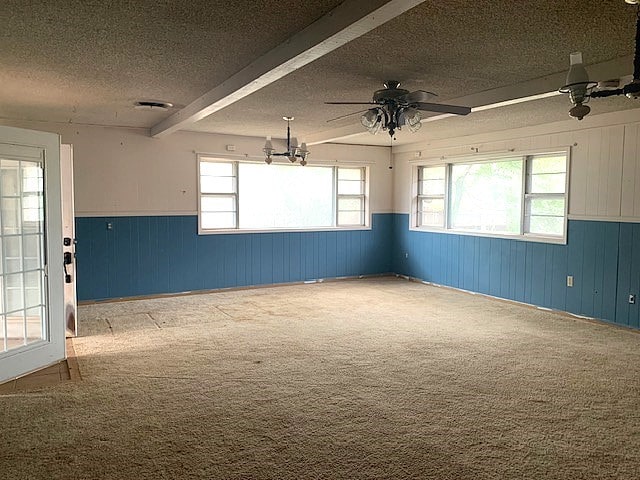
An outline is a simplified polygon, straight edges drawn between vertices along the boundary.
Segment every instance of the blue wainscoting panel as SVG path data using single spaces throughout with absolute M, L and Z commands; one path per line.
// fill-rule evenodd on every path
M 640 294 L 640 224 L 592 221 L 568 221 L 568 245 L 562 245 L 455 234 L 409 231 L 409 215 L 397 213 L 392 223 L 394 230 L 392 268 L 395 272 L 435 283 L 597 318 L 638 328 L 640 323 L 638 303 L 632 305 L 627 302 L 630 293 Z M 574 287 L 567 287 L 567 275 L 574 276 Z
M 624 223 L 620 225 L 620 252 L 618 266 L 617 299 L 618 322 L 625 325 L 636 328 L 640 328 L 640 307 L 638 302 L 640 298 L 640 224 Z M 636 304 L 630 304 L 628 300 L 630 294 L 636 295 Z
M 374 214 L 371 230 L 202 235 L 197 235 L 197 216 L 76 217 L 78 300 L 90 300 L 278 283 L 391 272 L 391 257 L 394 214 Z

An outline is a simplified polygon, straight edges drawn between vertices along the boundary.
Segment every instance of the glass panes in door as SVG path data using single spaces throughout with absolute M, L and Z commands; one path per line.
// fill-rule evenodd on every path
M 22 159 L 0 158 L 0 250 L 2 254 L 2 260 L 0 264 L 0 352 L 7 351 L 47 339 L 44 281 L 44 198 L 43 166 L 40 162 Z

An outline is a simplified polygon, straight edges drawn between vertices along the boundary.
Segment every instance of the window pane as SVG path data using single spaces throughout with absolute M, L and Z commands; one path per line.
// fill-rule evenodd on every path
M 333 225 L 333 167 L 302 167 L 295 165 L 273 165 L 240 163 L 238 173 L 240 194 L 239 198 L 240 228 L 284 228 L 327 227 Z M 358 184 L 362 182 L 349 181 L 349 183 Z
M 564 216 L 565 204 L 564 198 L 533 198 L 528 200 L 528 213 L 532 215 L 541 215 Z
M 563 155 L 551 156 L 534 156 L 530 157 L 531 167 L 531 174 L 556 173 L 565 173 L 566 169 L 566 158 L 564 154 Z
M 424 180 L 420 182 L 419 189 L 419 193 L 423 195 L 445 195 L 445 183 L 444 178 L 439 180 Z
M 362 212 L 342 211 L 338 213 L 338 225 L 362 225 L 363 223 Z
M 363 181 L 363 168 L 338 168 L 338 180 L 352 180 Z
M 445 166 L 437 166 L 435 167 L 421 167 L 421 180 L 444 180 L 445 176 Z
M 42 242 L 43 237 L 41 233 L 34 235 L 28 235 L 23 237 L 24 253 L 24 268 L 27 270 L 31 270 L 41 268 Z M 12 237 L 7 237 L 5 240 Z
M 338 209 L 341 211 L 348 211 L 346 210 L 355 211 L 363 211 L 363 203 L 364 203 L 362 198 L 355 197 L 338 198 Z
M 429 226 L 444 227 L 444 198 L 420 198 L 419 215 L 420 226 Z
M 23 178 L 23 193 L 38 192 L 42 192 L 44 187 L 43 184 L 43 172 L 41 166 L 23 166 L 22 174 Z
M 565 185 L 566 173 L 556 173 L 554 174 L 537 174 L 531 175 L 531 184 L 529 193 L 565 193 Z
M 236 228 L 236 216 L 234 212 L 201 212 L 201 228 L 206 229 Z
M 3 198 L 0 199 L 0 203 L 2 223 L 2 232 L 4 235 L 13 234 L 18 234 L 22 233 L 22 227 L 20 203 L 20 198 Z
M 19 310 L 24 308 L 23 283 L 23 273 L 18 273 L 16 274 L 8 275 L 4 277 L 6 284 L 6 311 L 9 312 Z
M 203 196 L 201 199 L 201 210 L 209 212 L 235 212 L 235 197 L 231 196 Z
M 444 187 L 445 183 L 444 180 L 445 166 L 440 167 L 421 167 L 420 178 L 420 184 L 418 188 L 420 195 L 444 195 Z
M 518 158 L 496 162 L 465 164 L 453 164 L 451 171 L 451 227 L 465 230 L 512 234 L 520 234 L 520 228 L 522 189 L 522 160 Z
M 201 193 L 235 193 L 235 177 L 221 177 L 205 176 L 201 176 L 200 181 Z
M 529 233 L 558 236 L 562 236 L 564 229 L 564 217 L 548 216 L 531 216 L 529 220 Z
M 23 310 L 10 313 L 6 316 L 7 326 L 7 345 L 9 349 L 19 347 L 25 344 L 24 332 L 25 320 L 24 311 Z
M 22 246 L 22 236 L 10 236 L 8 237 L 4 237 L 2 244 L 3 248 L 3 254 L 5 259 L 4 272 L 7 273 L 13 273 L 22 271 L 23 267 Z
M 19 162 L 14 160 L 2 159 L 0 161 L 0 174 L 1 176 L 0 185 L 3 196 L 15 196 L 19 195 Z
M 211 162 L 201 161 L 200 166 L 200 175 L 205 176 L 224 176 L 229 177 L 234 176 L 233 167 L 233 163 Z
M 30 343 L 42 340 L 43 338 L 43 330 L 42 325 L 43 315 L 43 311 L 42 307 L 37 307 L 26 310 L 27 334 L 27 343 Z
M 41 271 L 37 271 L 33 272 L 27 272 L 24 274 L 25 288 L 25 307 L 34 307 L 43 304 L 41 286 Z
M 343 195 L 359 195 L 364 193 L 363 190 L 364 184 L 362 181 L 344 180 L 338 180 L 338 194 Z

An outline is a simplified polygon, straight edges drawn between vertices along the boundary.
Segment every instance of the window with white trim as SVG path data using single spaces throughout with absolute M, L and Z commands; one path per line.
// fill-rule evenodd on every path
M 305 166 L 243 162 L 205 157 L 199 157 L 199 229 L 201 233 L 213 233 L 223 231 L 287 230 L 337 228 L 361 228 L 368 226 L 367 207 L 367 167 L 325 166 Z
M 365 225 L 365 172 L 364 168 L 353 168 L 337 167 L 337 224 L 341 226 L 354 225 Z
M 568 152 L 560 152 L 491 158 L 480 160 L 461 160 L 443 165 L 417 166 L 417 185 L 412 224 L 417 229 L 475 233 L 481 235 L 508 237 L 522 237 L 560 243 L 566 239 Z
M 420 226 L 440 227 L 444 227 L 445 214 L 446 166 L 435 166 L 433 167 L 421 167 L 418 171 L 418 221 Z

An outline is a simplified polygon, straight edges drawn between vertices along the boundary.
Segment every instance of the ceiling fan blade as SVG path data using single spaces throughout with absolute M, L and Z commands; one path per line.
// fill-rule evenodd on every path
M 403 100 L 409 103 L 427 102 L 438 95 L 434 93 L 422 90 L 411 92 L 399 97 Z
M 327 123 L 339 120 L 353 115 L 360 114 L 369 110 L 367 109 L 363 110 L 361 110 L 359 111 L 353 112 L 343 115 L 336 117 L 326 121 Z
M 453 105 L 440 104 L 421 102 L 417 102 L 411 105 L 418 109 L 428 111 L 443 113 L 449 113 L 459 115 L 466 115 L 471 112 L 471 108 L 469 107 Z
M 325 104 L 340 105 L 378 105 L 378 103 L 374 102 L 324 102 Z

